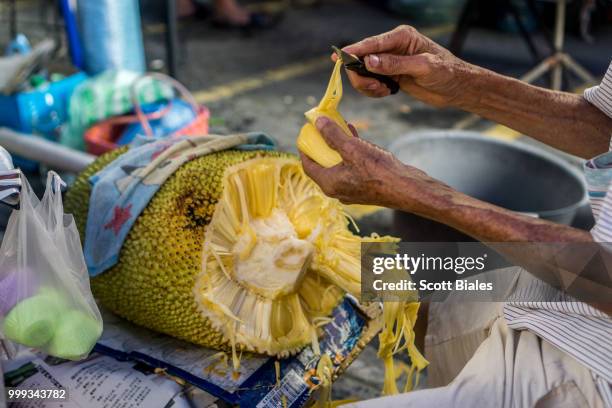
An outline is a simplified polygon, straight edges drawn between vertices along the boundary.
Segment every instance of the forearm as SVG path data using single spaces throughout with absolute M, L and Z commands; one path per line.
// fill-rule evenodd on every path
M 605 264 L 612 261 L 612 254 L 594 242 L 589 232 L 535 218 L 522 215 L 475 199 L 453 190 L 447 186 L 438 184 L 430 192 L 417 197 L 413 194 L 413 183 L 409 182 L 404 183 L 401 177 L 396 183 L 393 207 L 425 217 L 452 227 L 486 244 L 501 254 L 513 264 L 524 268 L 536 277 L 609 314 L 612 312 L 612 285 Z M 570 275 L 574 277 L 568 280 L 559 277 Z M 589 262 L 596 258 L 605 262 Z
M 410 193 L 409 189 L 399 188 L 403 184 L 401 180 L 396 186 L 393 200 L 395 208 L 420 215 L 452 227 L 482 242 L 592 242 L 592 238 L 589 232 L 581 230 L 516 213 L 471 197 L 461 193 L 443 184 L 438 184 L 426 194 L 416 197 Z M 433 179 L 432 184 L 439 183 Z M 406 184 L 412 183 L 408 180 Z
M 576 299 L 583 301 L 608 314 L 612 314 L 612 284 L 606 264 L 612 261 L 612 254 L 605 248 L 596 243 L 589 232 L 522 215 L 459 194 L 450 198 L 447 208 L 438 209 L 436 217 L 438 221 L 446 220 L 449 225 L 485 243 L 502 255 L 513 264 L 522 267 L 533 275 L 554 287 L 564 291 Z
M 466 71 L 461 73 L 462 91 L 454 104 L 458 107 L 509 127 L 558 149 L 585 158 L 589 158 L 608 150 L 612 128 L 612 120 L 579 95 L 549 90 L 531 85 L 515 79 L 500 75 L 488 70 L 470 65 Z

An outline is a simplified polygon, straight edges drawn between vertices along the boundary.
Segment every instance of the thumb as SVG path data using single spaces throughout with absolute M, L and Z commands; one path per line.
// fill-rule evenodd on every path
M 385 75 L 407 75 L 415 77 L 419 77 L 429 74 L 432 68 L 432 61 L 433 55 L 428 53 L 424 53 L 410 56 L 406 56 L 393 54 L 374 54 L 368 55 L 365 59 L 367 69 L 372 72 Z
M 325 116 L 320 116 L 317 120 L 315 125 L 319 131 L 319 132 L 327 144 L 333 149 L 337 151 L 342 156 L 350 141 L 351 137 L 348 137 L 340 126 L 332 120 Z

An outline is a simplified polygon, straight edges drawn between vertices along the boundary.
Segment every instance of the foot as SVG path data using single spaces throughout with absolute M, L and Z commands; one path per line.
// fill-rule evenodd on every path
M 178 0 L 176 4 L 178 16 L 180 18 L 184 18 L 192 16 L 197 12 L 196 7 L 192 0 Z
M 219 7 L 215 10 L 215 21 L 225 23 L 230 26 L 235 26 L 239 27 L 246 26 L 250 23 L 251 19 L 251 15 L 248 11 L 237 4 L 232 2 L 228 3 L 230 4 Z

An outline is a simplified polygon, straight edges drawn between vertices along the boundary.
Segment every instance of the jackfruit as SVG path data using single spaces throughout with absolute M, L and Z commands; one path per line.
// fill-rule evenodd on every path
M 236 362 L 238 349 L 285 357 L 311 343 L 316 350 L 321 326 L 347 292 L 357 296 L 360 291 L 360 253 L 362 240 L 396 242 L 396 238 L 375 236 L 362 239 L 351 232 L 341 203 L 324 195 L 318 186 L 307 177 L 295 156 L 277 152 L 227 150 L 194 159 L 180 167 L 161 187 L 135 222 L 124 242 L 115 266 L 92 279 L 91 286 L 97 300 L 109 310 L 140 325 L 207 347 L 232 352 Z M 84 232 L 90 191 L 89 178 L 124 151 L 120 150 L 102 156 L 80 175 L 66 197 L 65 206 L 76 218 L 80 230 Z
M 340 126 L 347 136 L 351 137 L 352 133 L 347 123 L 339 112 L 338 109 L 343 93 L 341 74 L 342 62 L 339 58 L 335 65 L 325 93 L 318 106 L 306 112 L 305 115 L 308 121 L 301 129 L 296 142 L 298 149 L 320 165 L 324 167 L 332 167 L 342 162 L 342 158 L 338 152 L 329 147 L 319 132 L 315 125 L 318 118 L 324 116 L 330 119 Z

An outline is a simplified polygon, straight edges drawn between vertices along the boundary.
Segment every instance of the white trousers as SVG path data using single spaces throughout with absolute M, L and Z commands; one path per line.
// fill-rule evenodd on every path
M 354 403 L 346 406 L 366 408 L 405 407 L 515 407 L 560 408 L 591 407 L 598 408 L 604 406 L 590 371 L 570 356 L 528 331 L 516 331 L 507 326 L 501 313 L 503 304 L 498 302 L 467 302 L 451 295 L 446 301 L 430 304 L 425 353 L 431 364 L 428 368 L 428 386 L 435 387 L 403 394 Z M 488 277 L 508 286 L 510 292 L 516 283 L 516 275 L 501 269 L 498 274 Z

